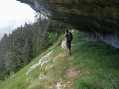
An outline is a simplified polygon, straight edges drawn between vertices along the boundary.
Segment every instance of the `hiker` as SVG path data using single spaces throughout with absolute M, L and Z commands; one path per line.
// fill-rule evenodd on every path
M 66 41 L 67 49 L 68 51 L 67 56 L 71 56 L 71 42 L 73 38 L 72 33 L 67 30 L 65 31 L 66 33 Z

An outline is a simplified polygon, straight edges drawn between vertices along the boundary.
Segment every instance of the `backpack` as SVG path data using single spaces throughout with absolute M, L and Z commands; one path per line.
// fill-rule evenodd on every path
M 73 36 L 71 32 L 69 32 L 68 35 L 68 40 L 71 41 L 73 40 Z

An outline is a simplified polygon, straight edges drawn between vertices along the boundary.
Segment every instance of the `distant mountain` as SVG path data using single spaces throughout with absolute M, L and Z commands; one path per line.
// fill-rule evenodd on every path
M 25 23 L 29 24 L 33 24 L 33 22 L 29 20 L 27 22 L 21 21 L 20 22 L 14 21 L 9 22 L 9 24 L 5 27 L 0 28 L 0 41 L 2 37 L 6 32 L 8 34 L 12 32 L 13 29 L 17 29 L 15 28 L 22 26 L 20 25 L 24 26 Z
M 13 31 L 12 30 L 13 26 L 7 26 L 9 27 L 0 28 L 0 40 L 5 33 L 9 33 Z

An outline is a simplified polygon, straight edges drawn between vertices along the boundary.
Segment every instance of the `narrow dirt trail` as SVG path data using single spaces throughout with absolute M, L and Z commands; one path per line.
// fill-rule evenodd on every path
M 66 89 L 74 89 L 73 86 L 73 79 L 79 75 L 80 75 L 81 72 L 76 70 L 79 66 L 73 66 L 72 62 L 73 58 L 72 55 L 71 57 L 67 57 L 67 62 L 69 63 L 69 67 L 66 71 L 65 76 L 68 80 L 68 85 Z
M 62 80 L 59 81 L 56 86 L 56 89 L 74 89 L 73 86 L 73 79 L 79 75 L 80 73 L 80 71 L 76 71 L 76 70 L 78 67 L 73 66 L 72 62 L 73 58 L 72 56 L 68 57 L 66 57 L 66 53 L 67 54 L 65 50 L 64 52 L 58 55 L 58 57 L 61 56 L 65 56 L 68 64 L 67 63 L 68 67 L 67 70 L 65 72 L 64 77 L 68 80 L 66 82 L 62 83 Z

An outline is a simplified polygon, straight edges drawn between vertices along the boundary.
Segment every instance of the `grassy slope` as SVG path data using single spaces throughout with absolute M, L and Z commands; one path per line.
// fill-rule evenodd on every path
M 72 52 L 74 57 L 72 62 L 73 62 L 74 65 L 80 65 L 80 67 L 76 70 L 78 70 L 82 71 L 82 75 L 81 75 L 76 78 L 75 77 L 74 83 L 75 89 L 119 89 L 119 49 L 114 48 L 101 42 L 97 41 L 93 42 L 83 41 L 80 39 L 84 36 L 81 37 L 81 34 L 80 37 L 78 33 L 75 33 L 74 41 L 76 44 L 73 48 Z
M 67 61 L 68 57 L 66 57 L 66 51 L 61 49 L 60 47 L 55 47 L 55 45 L 39 56 L 33 61 L 28 65 L 17 73 L 13 75 L 8 79 L 4 80 L 6 81 L 0 83 L 0 89 L 55 89 L 56 84 L 60 81 L 62 85 L 63 84 L 67 84 L 67 87 L 64 89 L 70 89 L 71 85 L 66 83 L 69 81 L 74 83 L 73 84 L 74 89 L 119 89 L 119 54 L 118 56 L 119 50 L 112 47 L 104 44 L 104 43 L 97 41 L 93 42 L 83 41 L 80 39 L 84 38 L 78 31 L 74 31 L 73 36 L 74 34 L 74 42 L 75 46 L 72 47 L 72 59 L 71 61 Z M 55 51 L 51 58 L 52 60 L 55 56 L 60 55 L 54 63 L 51 61 L 43 66 L 42 68 L 40 67 L 34 70 L 28 75 L 25 74 L 30 67 L 34 64 L 38 62 L 40 58 L 41 58 L 51 50 L 53 50 Z M 66 75 L 66 71 L 69 69 L 70 65 L 71 63 L 73 68 L 77 67 L 75 71 L 80 71 L 79 75 L 77 76 L 72 80 L 68 79 L 65 75 Z M 46 77 L 41 80 L 39 78 L 41 72 L 44 72 L 44 74 Z M 46 66 L 48 66 L 52 65 L 53 63 L 53 67 L 48 69 L 47 71 L 44 71 Z M 63 36 L 59 38 L 61 40 Z
M 57 44 L 61 41 L 64 36 L 61 36 L 57 43 L 53 46 L 47 50 L 47 51 L 40 55 L 29 64 L 22 69 L 17 73 L 13 75 L 9 78 L 4 81 L 0 83 L 0 89 L 49 89 L 47 88 L 51 87 L 51 89 L 54 89 L 55 88 L 57 83 L 60 80 L 64 80 L 61 82 L 66 82 L 67 80 L 67 79 L 63 77 L 68 66 L 68 64 L 66 60 L 66 56 L 64 54 L 65 51 L 61 50 L 61 49 L 60 45 L 59 47 L 54 46 Z M 59 56 L 55 62 L 50 61 L 49 63 L 45 64 L 44 65 L 42 68 L 40 66 L 31 72 L 30 73 L 29 75 L 26 75 L 27 70 L 34 64 L 39 62 L 39 61 L 43 56 L 51 51 L 54 50 L 54 52 L 52 56 L 49 58 L 52 59 L 61 54 L 61 56 Z M 41 80 L 39 78 L 41 72 L 43 72 L 46 77 L 47 75 L 47 77 Z M 54 66 L 51 68 L 47 70 L 49 71 L 45 71 L 46 66 L 51 66 L 53 64 Z

